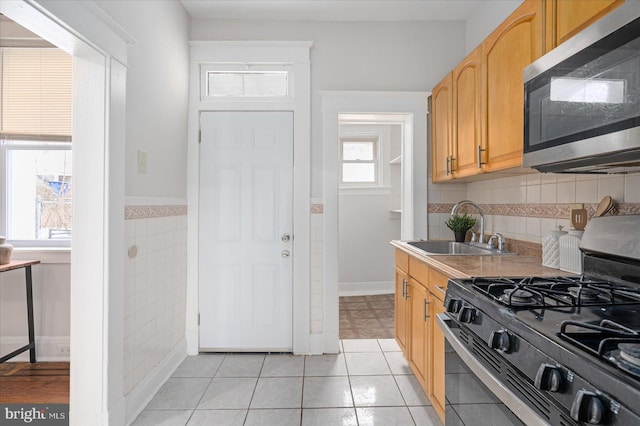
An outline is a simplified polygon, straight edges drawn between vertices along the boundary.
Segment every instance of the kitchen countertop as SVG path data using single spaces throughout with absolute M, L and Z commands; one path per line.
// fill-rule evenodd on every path
M 541 259 L 529 256 L 520 255 L 492 256 L 460 255 L 437 255 L 429 256 L 403 241 L 393 240 L 391 245 L 426 263 L 446 275 L 453 278 L 468 278 L 478 276 L 493 277 L 546 276 L 569 276 L 573 274 L 557 269 L 546 267 L 542 265 Z

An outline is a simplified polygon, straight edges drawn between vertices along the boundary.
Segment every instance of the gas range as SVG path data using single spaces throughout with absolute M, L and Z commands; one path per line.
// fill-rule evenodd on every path
M 515 414 L 530 413 L 521 417 L 526 423 L 562 425 L 600 424 L 605 425 L 640 425 L 640 300 L 640 216 L 594 218 L 585 231 L 581 245 L 584 272 L 582 276 L 453 279 L 449 281 L 445 302 L 449 328 L 458 346 L 465 350 L 511 394 L 517 402 L 506 403 Z

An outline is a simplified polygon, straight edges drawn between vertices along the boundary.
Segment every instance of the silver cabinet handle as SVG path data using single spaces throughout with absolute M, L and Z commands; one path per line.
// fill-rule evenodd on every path
M 291 238 L 289 234 L 288 233 L 284 233 L 281 237 L 281 241 L 284 242 L 289 242 Z
M 431 317 L 429 316 L 431 315 L 427 315 L 427 305 L 431 302 L 429 302 L 425 299 L 423 299 L 423 310 L 424 320 L 426 323 L 427 318 Z
M 281 256 L 284 258 L 288 258 L 290 255 L 290 254 L 289 250 L 284 250 L 281 252 Z
M 483 149 L 480 144 L 477 147 L 477 166 L 478 168 L 482 168 L 482 166 L 486 164 L 486 163 L 482 161 L 481 157 L 481 153 L 486 151 L 486 149 Z
M 406 283 L 403 277 L 402 282 L 402 298 L 405 299 L 406 299 Z
M 446 175 L 448 176 L 450 173 L 450 156 L 447 156 L 446 161 Z

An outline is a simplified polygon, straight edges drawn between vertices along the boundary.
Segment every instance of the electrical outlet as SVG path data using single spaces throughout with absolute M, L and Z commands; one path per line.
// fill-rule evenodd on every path
M 141 174 L 147 174 L 147 152 L 139 150 L 137 152 L 137 163 L 138 173 Z
M 70 345 L 66 344 L 61 344 L 57 345 L 57 353 L 60 355 L 69 355 L 70 353 Z

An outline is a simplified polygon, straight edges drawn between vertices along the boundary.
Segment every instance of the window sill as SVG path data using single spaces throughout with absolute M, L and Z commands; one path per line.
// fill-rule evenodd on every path
M 344 186 L 339 188 L 339 193 L 347 195 L 387 195 L 392 193 L 393 188 L 389 186 L 373 187 L 358 187 Z
M 70 247 L 17 247 L 13 249 L 12 260 L 39 260 L 43 264 L 70 264 L 71 251 Z

